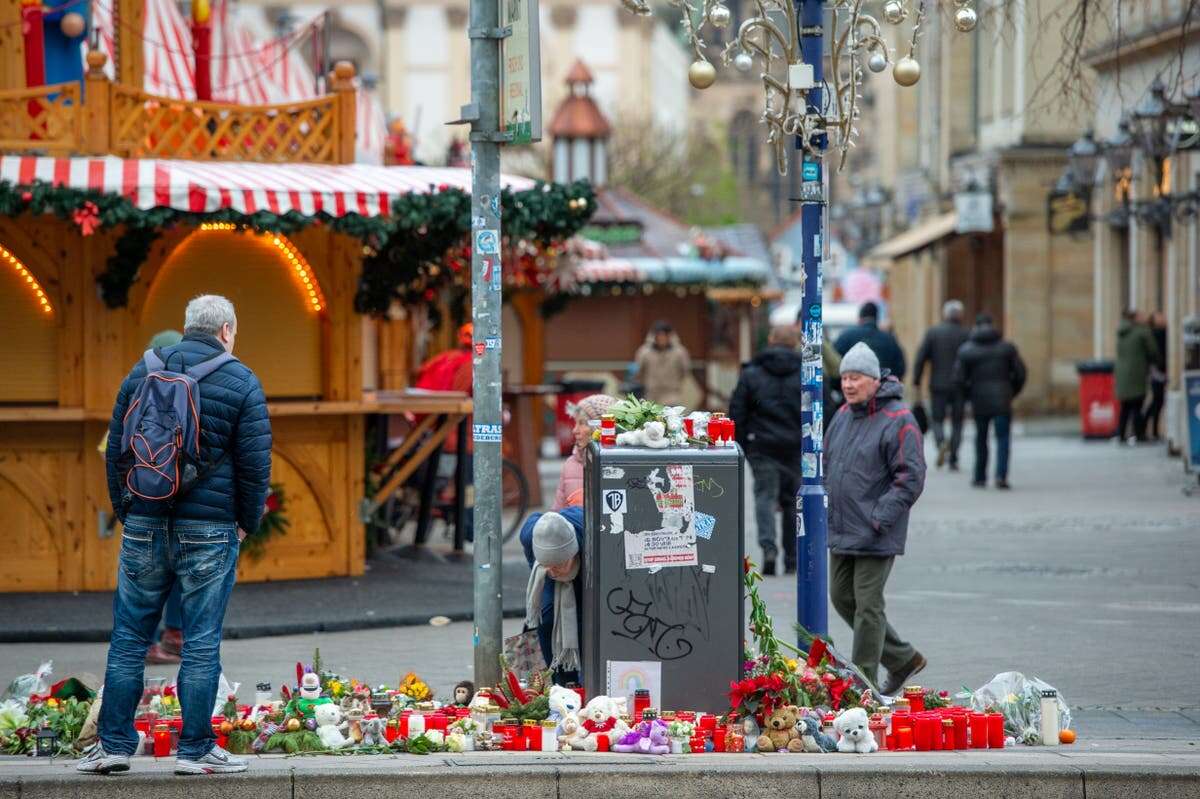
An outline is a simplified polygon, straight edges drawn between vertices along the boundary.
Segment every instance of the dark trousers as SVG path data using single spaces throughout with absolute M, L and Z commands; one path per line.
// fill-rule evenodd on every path
M 799 464 L 786 462 L 773 456 L 756 453 L 747 455 L 753 474 L 755 514 L 758 541 L 763 553 L 764 560 L 775 560 L 778 550 L 775 517 L 776 510 L 782 509 L 783 529 L 782 539 L 785 567 L 793 567 L 796 562 L 796 531 L 797 527 L 796 498 L 799 488 Z
M 1144 432 L 1156 439 L 1160 437 L 1160 423 L 1161 413 L 1165 403 L 1165 397 L 1166 381 L 1152 379 L 1150 384 L 1151 392 L 1151 399 L 1144 412 Z
M 957 465 L 959 448 L 961 444 L 964 414 L 964 402 L 961 392 L 954 390 L 945 391 L 931 390 L 931 407 L 935 442 L 940 450 L 945 440 L 944 422 L 949 413 L 951 426 L 948 455 L 950 465 Z
M 995 475 L 997 480 L 1007 480 L 1011 440 L 1011 416 L 1007 414 L 991 416 L 975 416 L 976 432 L 974 479 L 976 483 L 986 482 L 988 462 L 989 458 L 988 437 L 989 426 L 994 424 L 996 444 L 996 462 Z
M 1142 411 L 1146 395 L 1140 395 L 1134 398 L 1121 400 L 1120 414 L 1117 435 L 1118 439 L 1123 440 L 1127 439 L 1126 430 L 1132 421 L 1132 434 L 1139 440 L 1143 440 L 1145 436 L 1145 422 Z
M 878 668 L 881 662 L 892 674 L 904 668 L 917 652 L 912 645 L 902 640 L 886 619 L 883 591 L 894 562 L 894 557 L 862 557 L 830 553 L 829 575 L 831 602 L 837 612 L 853 630 L 852 660 L 873 684 L 878 684 Z

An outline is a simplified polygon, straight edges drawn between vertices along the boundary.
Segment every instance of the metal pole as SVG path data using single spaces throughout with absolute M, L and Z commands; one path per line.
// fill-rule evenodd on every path
M 801 150 L 802 181 L 806 183 L 821 182 L 820 194 L 803 192 L 801 213 L 803 281 L 801 319 L 804 344 L 803 436 L 801 470 L 802 480 L 797 502 L 797 619 L 811 634 L 826 635 L 828 626 L 827 600 L 828 592 L 827 559 L 826 496 L 823 484 L 823 398 L 822 262 L 825 245 L 824 222 L 828 190 L 823 162 Z M 807 113 L 821 114 L 823 104 L 823 0 L 796 0 L 801 48 L 804 62 L 813 66 L 816 87 L 806 91 Z M 821 148 L 827 143 L 822 135 Z
M 499 107 L 500 41 L 495 34 L 499 21 L 499 0 L 471 0 L 469 14 L 472 100 L 476 113 L 472 115 L 472 278 L 474 441 L 473 479 L 475 488 L 474 531 L 474 680 L 477 685 L 491 685 L 500 681 L 499 659 L 502 643 L 501 429 L 502 423 L 500 354 L 501 330 L 501 297 Z

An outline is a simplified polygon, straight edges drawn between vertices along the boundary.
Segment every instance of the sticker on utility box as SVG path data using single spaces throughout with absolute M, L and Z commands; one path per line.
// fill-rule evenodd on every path
M 500 443 L 502 440 L 502 425 L 498 424 L 481 424 L 477 423 L 473 425 L 473 440 L 477 443 Z
M 667 567 L 695 566 L 699 564 L 695 536 L 685 531 L 666 528 L 658 530 L 641 532 L 624 531 L 625 569 L 649 569 Z
M 495 229 L 484 229 L 476 231 L 475 236 L 475 250 L 481 254 L 488 255 L 496 255 L 499 251 L 499 232 Z

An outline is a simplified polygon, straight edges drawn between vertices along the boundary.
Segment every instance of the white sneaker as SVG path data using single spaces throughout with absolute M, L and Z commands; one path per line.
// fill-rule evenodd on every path
M 248 762 L 244 759 L 235 757 L 219 746 L 214 746 L 212 750 L 205 756 L 196 760 L 181 759 L 177 757 L 175 771 L 176 775 L 193 775 L 243 772 L 247 770 Z
M 97 742 L 86 751 L 76 767 L 77 772 L 105 775 L 128 771 L 130 767 L 130 760 L 128 756 L 108 754 L 103 748 L 101 743 Z

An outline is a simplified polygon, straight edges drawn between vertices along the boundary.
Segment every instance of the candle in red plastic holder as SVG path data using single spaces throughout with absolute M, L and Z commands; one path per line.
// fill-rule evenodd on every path
M 876 713 L 870 716 L 868 724 L 869 729 L 876 741 L 878 748 L 882 750 L 887 749 L 887 723 L 882 714 Z
M 566 687 L 576 692 L 579 697 L 580 703 L 580 707 L 584 707 L 586 704 L 586 693 L 585 688 L 577 684 L 568 684 Z
M 650 691 L 647 689 L 636 689 L 634 692 L 633 709 L 632 716 L 634 719 L 641 720 L 643 711 L 649 709 L 651 700 Z
M 942 750 L 952 750 L 956 748 L 956 739 L 953 718 L 946 717 L 941 720 Z
M 987 748 L 988 741 L 987 716 L 982 713 L 971 713 L 969 717 L 970 748 L 977 749 Z
M 989 748 L 1004 748 L 1005 739 L 1004 726 L 1004 717 L 1002 713 L 988 713 L 986 719 L 987 719 L 988 743 Z
M 690 740 L 690 752 L 694 754 L 705 753 L 705 736 L 701 735 L 693 735 Z
M 909 750 L 913 748 L 914 744 L 913 728 L 907 724 L 902 725 L 904 726 L 895 727 L 895 744 L 894 749 L 901 751 Z
M 385 735 L 385 739 L 389 744 L 393 742 L 400 736 L 399 723 L 398 719 L 389 719 L 386 725 L 384 735 Z
M 543 733 L 540 721 L 529 721 L 525 721 L 523 730 L 525 742 L 525 748 L 530 751 L 541 751 L 542 747 L 542 737 Z
M 741 753 L 745 751 L 744 734 L 731 728 L 727 735 L 725 742 L 725 751 L 728 753 Z
M 943 736 L 940 713 L 926 711 L 926 715 L 931 719 L 932 727 L 932 749 L 939 752 L 943 747 Z
M 955 739 L 955 749 L 963 750 L 967 749 L 969 745 L 968 736 L 968 713 L 964 710 L 957 710 L 952 716 Z
M 596 752 L 606 752 L 610 751 L 610 736 L 606 733 L 600 733 L 595 736 L 597 745 Z
M 688 438 L 695 438 L 694 419 L 689 417 L 682 420 L 685 434 Z
M 935 730 L 935 721 L 927 715 L 923 714 L 914 714 L 913 718 L 914 730 L 914 740 L 916 751 L 931 751 L 933 748 L 933 741 Z
M 703 730 L 711 732 L 716 730 L 717 726 L 717 717 L 712 714 L 705 713 L 699 715 L 696 720 L 697 728 Z
M 907 711 L 894 711 L 891 713 L 890 726 L 891 732 L 894 734 L 899 727 L 912 727 L 911 716 Z
M 904 696 L 908 701 L 911 712 L 915 714 L 925 711 L 924 698 L 924 691 L 922 687 L 914 685 L 904 688 Z
M 169 757 L 171 753 L 171 731 L 169 725 L 165 724 L 159 724 L 154 727 L 153 736 L 153 750 L 155 758 L 162 758 Z
M 600 440 L 601 446 L 606 447 L 614 446 L 616 443 L 616 424 L 615 417 L 610 414 L 604 414 L 601 419 L 600 430 L 601 436 Z

